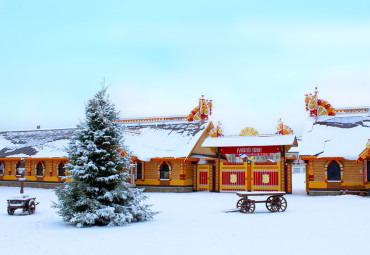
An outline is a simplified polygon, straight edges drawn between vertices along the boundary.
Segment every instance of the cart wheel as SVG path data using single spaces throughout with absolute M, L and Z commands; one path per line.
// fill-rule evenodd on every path
M 281 196 L 279 197 L 278 198 L 277 207 L 277 211 L 280 212 L 284 212 L 286 210 L 287 206 L 287 202 L 285 198 Z
M 241 207 L 241 212 L 244 213 L 253 213 L 255 209 L 255 202 L 253 200 L 249 200 L 248 198 L 248 200 L 244 200 L 241 204 L 240 209 Z
M 271 197 L 268 197 L 265 204 L 266 204 L 266 208 L 271 212 L 275 212 L 275 207 L 274 209 L 273 204 L 272 202 L 274 198 L 274 196 L 269 196 Z
M 287 206 L 287 202 L 285 198 L 281 196 L 273 196 L 271 202 L 271 208 L 272 212 L 284 212 L 286 210 Z M 267 200 L 266 202 L 266 207 L 267 205 Z
M 29 214 L 34 214 L 36 210 L 36 205 L 34 200 L 31 200 L 28 205 L 28 210 Z
M 242 203 L 242 202 L 246 199 L 242 198 L 238 200 L 236 206 L 238 208 L 240 208 Z
M 12 209 L 8 207 L 8 209 L 7 210 L 9 215 L 14 215 L 15 209 Z

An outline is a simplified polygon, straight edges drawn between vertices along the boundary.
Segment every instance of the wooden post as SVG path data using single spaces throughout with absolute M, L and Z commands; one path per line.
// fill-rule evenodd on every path
M 21 181 L 20 179 L 21 185 L 21 187 L 20 194 L 24 194 L 24 170 L 21 175 Z
M 287 193 L 290 194 L 292 193 L 292 170 L 291 163 L 288 163 L 287 166 Z
M 281 155 L 281 165 L 280 163 L 281 170 L 280 168 L 281 174 L 281 191 L 286 191 L 286 179 L 285 162 L 285 146 L 282 146 Z
M 197 189 L 197 164 L 192 164 L 193 176 L 193 191 L 196 191 Z
M 251 191 L 252 187 L 252 165 L 250 160 L 248 160 L 247 163 L 248 164 L 247 167 L 247 176 L 246 174 L 247 181 L 246 179 L 247 183 L 247 190 L 250 191 Z
M 286 191 L 285 173 L 285 158 L 283 157 L 281 157 L 281 171 L 280 169 L 281 173 L 281 191 Z
M 368 181 L 367 170 L 368 172 L 367 165 L 367 160 L 363 160 L 363 170 L 364 184 L 367 184 L 368 183 L 367 179 Z
M 218 152 L 217 154 L 215 170 L 214 187 L 215 187 L 214 191 L 219 192 L 220 185 L 219 184 L 220 165 L 220 155 Z
M 309 166 L 309 163 L 306 163 L 305 166 L 305 174 L 306 180 L 305 178 L 306 182 L 306 193 L 309 194 L 309 188 L 308 190 L 309 186 L 309 180 L 310 182 L 308 170 Z
M 214 191 L 214 169 L 215 169 L 214 165 L 211 165 L 209 168 L 209 180 L 208 178 L 209 186 L 209 191 Z

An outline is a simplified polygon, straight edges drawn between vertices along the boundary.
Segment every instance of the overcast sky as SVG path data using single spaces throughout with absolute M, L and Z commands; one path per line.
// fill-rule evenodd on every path
M 157 116 L 187 114 L 197 105 L 199 97 L 203 94 L 214 102 L 213 119 L 222 122 L 226 132 L 238 134 L 241 129 L 247 126 L 255 127 L 261 133 L 272 133 L 280 117 L 300 135 L 305 117 L 304 93 L 312 92 L 317 85 L 320 97 L 330 102 L 334 107 L 370 105 L 370 1 L 318 0 L 305 1 L 207 0 L 168 1 L 162 0 L 121 1 L 23 0 L 0 0 L 0 41 L 1 131 L 34 129 L 38 124 L 43 128 L 75 127 L 84 116 L 85 102 L 100 88 L 103 78 L 110 86 L 108 90 L 122 117 Z

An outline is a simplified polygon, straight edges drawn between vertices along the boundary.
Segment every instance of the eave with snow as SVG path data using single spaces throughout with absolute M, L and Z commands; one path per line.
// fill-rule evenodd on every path
M 12 131 L 0 132 L 0 180 L 13 181 L 20 177 L 17 172 L 21 159 L 24 158 L 26 171 L 25 176 L 29 181 L 50 182 L 61 182 L 65 174 L 65 164 L 68 160 L 66 150 L 70 140 L 76 129 L 58 129 L 42 130 L 42 129 L 22 131 Z
M 289 148 L 297 146 L 296 135 L 272 135 L 270 136 L 229 136 L 213 138 L 207 138 L 201 147 L 244 147 L 265 146 L 285 146 Z

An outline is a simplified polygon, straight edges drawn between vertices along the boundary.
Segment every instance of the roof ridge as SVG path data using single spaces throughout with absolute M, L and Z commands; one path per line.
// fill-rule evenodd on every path
M 43 129 L 39 129 L 23 130 L 14 130 L 4 131 L 0 131 L 0 134 L 7 133 L 25 132 L 29 132 L 42 131 L 49 131 L 66 130 L 70 130 L 79 129 L 76 127 L 72 128 L 57 128 Z

